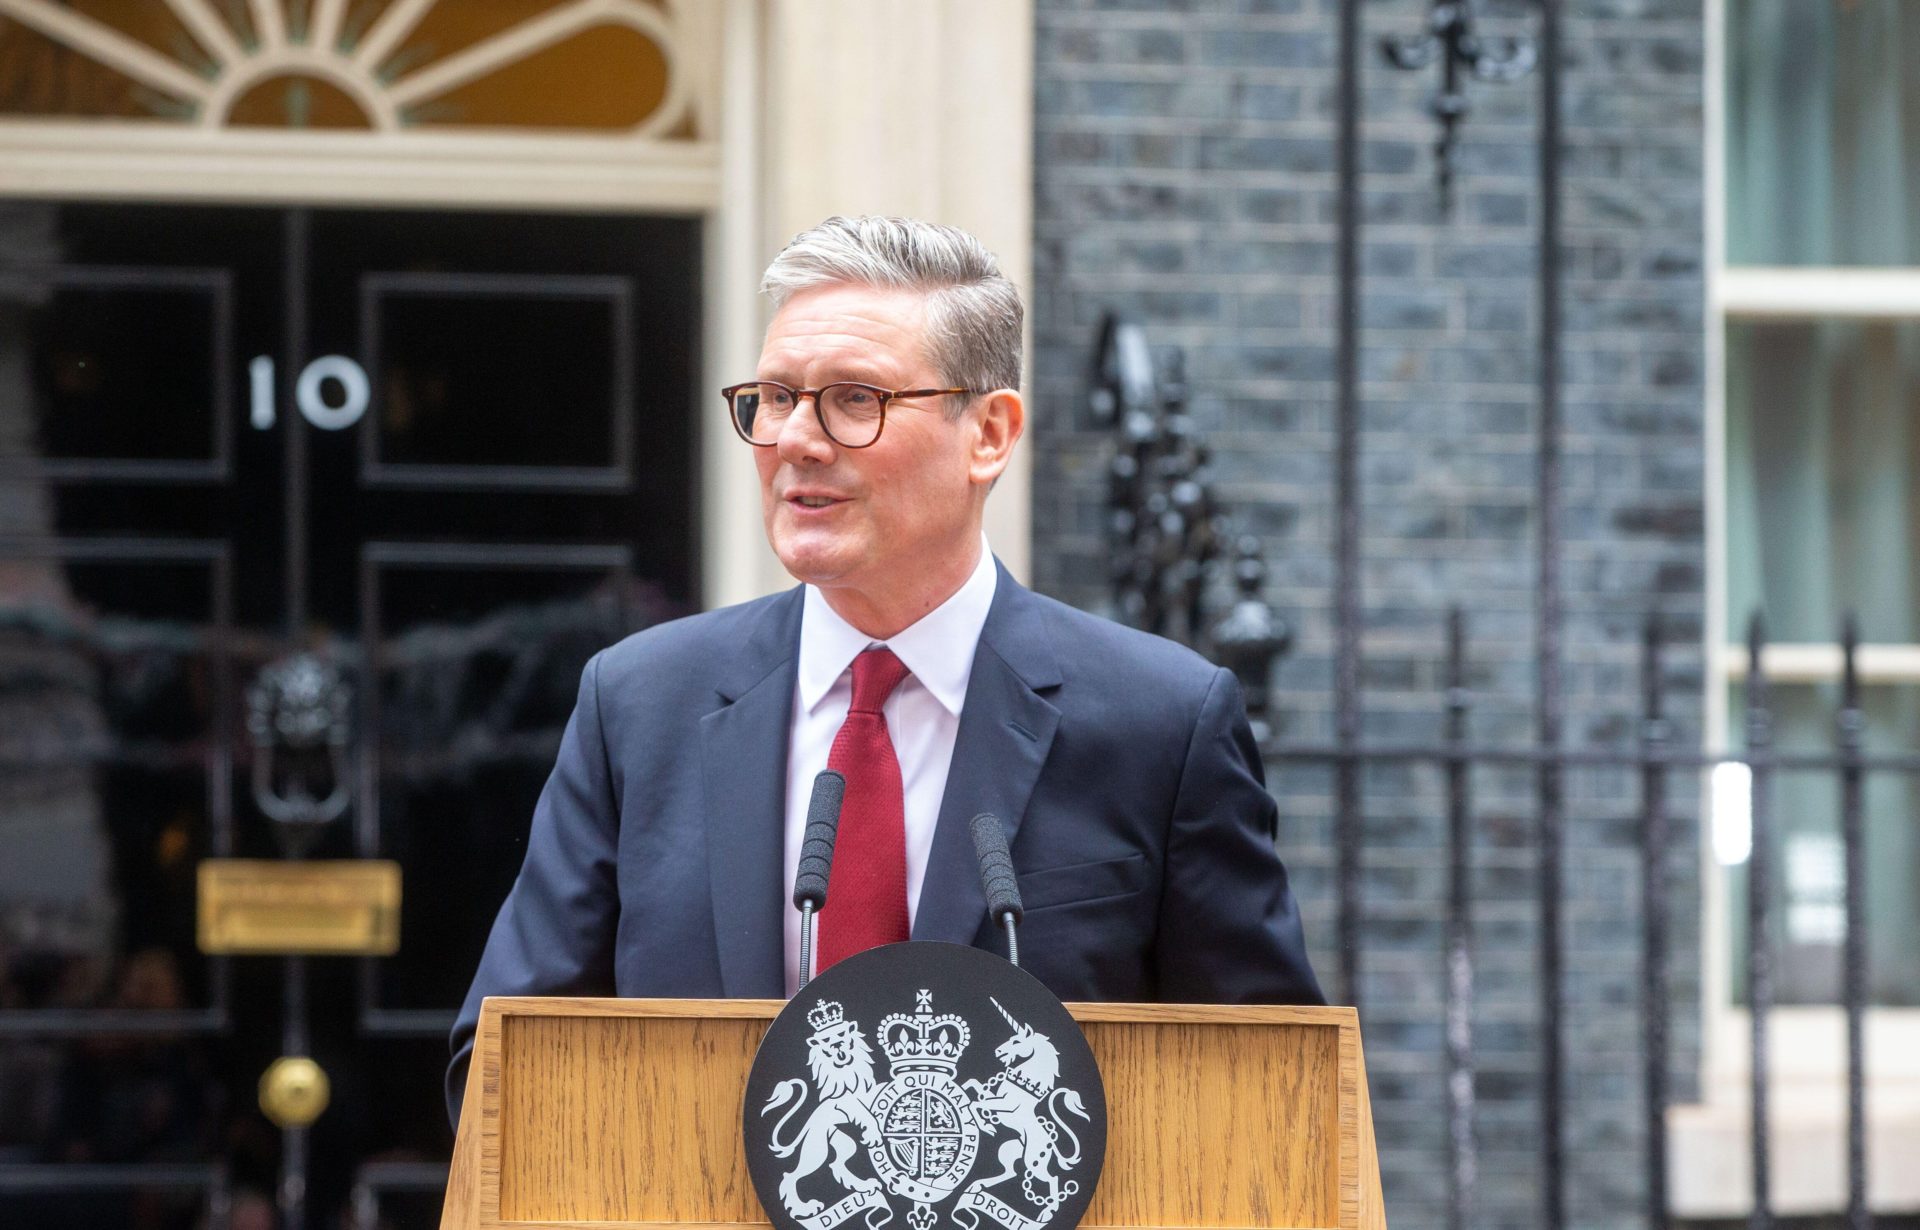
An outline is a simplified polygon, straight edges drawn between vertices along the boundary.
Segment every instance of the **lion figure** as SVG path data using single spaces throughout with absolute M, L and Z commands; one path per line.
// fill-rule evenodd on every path
M 817 1025 L 808 1042 L 810 1074 L 817 1093 L 817 1102 L 792 1139 L 781 1139 L 788 1122 L 804 1105 L 808 1087 L 797 1077 L 780 1082 L 762 1109 L 763 1116 L 787 1106 L 770 1135 L 771 1148 L 781 1160 L 798 1155 L 793 1168 L 783 1175 L 778 1188 L 785 1208 L 795 1217 L 811 1216 L 824 1208 L 821 1202 L 800 1197 L 797 1185 L 825 1165 L 844 1188 L 863 1193 L 879 1189 L 880 1182 L 853 1174 L 846 1166 L 857 1146 L 849 1131 L 857 1131 L 862 1145 L 873 1145 L 880 1141 L 880 1126 L 867 1106 L 877 1086 L 871 1049 L 855 1022 L 841 1020 L 839 1004 L 822 1004 L 810 1017 Z

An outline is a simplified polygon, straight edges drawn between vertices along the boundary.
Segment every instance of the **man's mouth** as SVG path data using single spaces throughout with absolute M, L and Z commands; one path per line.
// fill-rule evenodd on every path
M 807 508 L 824 508 L 843 501 L 833 497 L 812 495 L 789 496 L 791 502 Z

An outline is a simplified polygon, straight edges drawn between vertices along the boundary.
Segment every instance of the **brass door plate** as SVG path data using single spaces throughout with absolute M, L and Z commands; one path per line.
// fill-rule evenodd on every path
M 390 955 L 398 950 L 402 870 L 391 860 L 334 860 L 294 861 L 206 859 L 198 867 L 198 946 L 203 953 L 214 955 Z

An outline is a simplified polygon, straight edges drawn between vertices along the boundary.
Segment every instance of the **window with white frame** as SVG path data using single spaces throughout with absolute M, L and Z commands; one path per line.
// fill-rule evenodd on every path
M 1705 0 L 1708 558 L 1707 744 L 1740 747 L 1746 694 L 1748 617 L 1764 612 L 1775 747 L 1820 752 L 1837 747 L 1843 619 L 1854 613 L 1863 643 L 1856 657 L 1870 752 L 1920 750 L 1920 73 L 1920 0 Z M 1769 1025 L 1770 1203 L 1795 1216 L 1839 1212 L 1848 1206 L 1847 1041 L 1840 1007 L 1846 917 L 1837 774 L 1781 771 L 1773 780 L 1770 936 L 1777 1004 Z M 1669 1108 L 1672 1213 L 1683 1219 L 1739 1219 L 1753 1207 L 1750 1023 L 1745 1012 L 1745 896 L 1752 845 L 1750 776 L 1742 765 L 1720 765 L 1711 773 L 1703 913 L 1702 1060 L 1698 1101 Z M 1920 1211 L 1920 1027 L 1920 782 L 1879 772 L 1868 776 L 1864 818 L 1869 976 L 1865 1037 L 1867 1202 L 1876 1213 Z
M 1724 588 L 1716 678 L 1725 730 L 1739 743 L 1749 614 L 1764 612 L 1776 747 L 1820 750 L 1835 745 L 1842 619 L 1854 612 L 1865 647 L 1858 658 L 1870 750 L 1909 752 L 1920 747 L 1920 72 L 1920 5 L 1907 0 L 1725 0 L 1723 11 L 1724 250 L 1715 281 L 1724 364 L 1719 557 Z M 1779 774 L 1773 795 L 1777 877 L 1771 936 L 1778 1001 L 1787 1005 L 1831 1004 L 1839 1000 L 1844 930 L 1837 782 L 1831 772 Z M 1920 1006 L 1920 784 L 1909 776 L 1870 775 L 1866 795 L 1869 1003 L 1882 1008 Z M 1732 955 L 1721 1002 L 1744 1002 L 1745 867 L 1749 849 L 1744 769 L 1723 765 L 1712 777 L 1713 848 L 1724 874 L 1719 907 Z

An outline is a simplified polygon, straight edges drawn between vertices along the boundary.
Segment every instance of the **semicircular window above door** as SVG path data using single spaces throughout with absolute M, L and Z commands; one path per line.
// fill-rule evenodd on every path
M 75 119 L 234 132 L 263 128 L 362 131 L 373 135 L 411 130 L 579 132 L 661 141 L 699 141 L 706 126 L 699 88 L 711 50 L 710 26 L 697 5 L 667 0 L 260 0 L 0 0 L 0 117 Z

